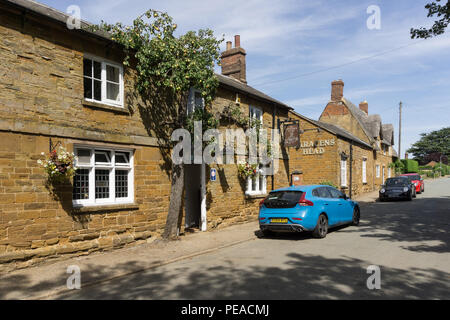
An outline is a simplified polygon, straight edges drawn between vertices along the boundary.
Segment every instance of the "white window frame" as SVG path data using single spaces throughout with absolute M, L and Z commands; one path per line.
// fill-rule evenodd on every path
M 104 104 L 117 107 L 124 107 L 124 87 L 123 66 L 115 62 L 111 61 L 89 54 L 84 53 L 83 59 L 86 59 L 97 62 L 101 64 L 101 100 L 96 100 L 93 98 L 84 98 L 84 100 L 91 102 Z M 109 66 L 119 69 L 119 101 L 107 99 L 107 78 L 106 67 Z M 92 86 L 92 93 L 94 96 L 94 86 Z M 83 81 L 85 77 L 83 70 Z M 84 86 L 83 88 L 83 95 L 84 93 Z M 93 79 L 93 73 L 92 76 Z
M 367 183 L 367 158 L 363 158 L 362 161 L 362 183 L 365 184 Z
M 261 169 L 262 165 L 260 163 L 260 166 L 259 173 L 252 178 L 253 177 L 248 177 L 247 180 L 247 189 L 245 193 L 247 195 L 251 195 L 249 196 L 256 195 L 262 195 L 267 194 L 267 176 L 263 175 L 262 176 Z M 255 187 L 253 190 L 253 182 L 255 179 Z M 260 180 L 262 180 L 262 185 L 260 184 Z
M 388 178 L 391 178 L 391 167 L 388 167 Z
M 255 177 L 251 178 L 247 178 L 247 189 L 245 193 L 247 195 L 262 195 L 267 193 L 267 176 L 261 175 L 261 171 L 262 163 L 259 166 L 259 172 Z M 249 105 L 249 115 L 250 121 L 253 119 L 259 120 L 262 127 L 263 121 L 263 112 L 262 108 Z M 255 188 L 253 190 L 253 182 L 256 178 L 255 184 Z M 262 176 L 262 186 L 260 183 L 260 179 Z M 259 114 L 259 117 L 256 115 Z
M 341 187 L 347 187 L 347 159 L 341 159 L 341 166 L 340 170 L 341 174 Z
M 249 106 L 249 118 L 252 119 L 256 119 L 260 121 L 262 126 L 263 118 L 263 110 L 261 108 L 254 106 Z M 260 114 L 259 118 L 256 117 L 257 112 L 258 113 Z
M 198 108 L 196 104 L 195 106 L 195 95 L 196 93 L 200 93 L 201 95 L 201 91 L 197 89 L 193 88 L 192 87 L 189 91 L 188 103 L 187 110 L 187 115 L 189 115 L 193 112 L 194 112 L 196 108 Z M 202 99 L 202 103 L 201 108 L 203 109 L 205 105 L 205 102 L 203 96 Z
M 76 156 L 79 149 L 90 150 L 90 164 L 79 164 L 75 159 L 75 167 L 77 168 L 89 170 L 89 199 L 73 199 L 72 202 L 74 207 L 96 206 L 103 205 L 126 204 L 134 203 L 134 150 L 130 149 L 114 148 L 101 146 L 83 145 L 74 145 L 74 152 Z M 95 199 L 95 169 L 104 170 L 109 170 L 109 198 Z M 116 170 L 128 170 L 128 196 L 123 198 L 116 198 L 115 171 Z M 108 151 L 111 155 L 110 163 L 95 163 L 95 155 L 96 151 Z M 119 165 L 115 163 L 115 152 L 123 152 L 129 154 L 129 163 L 127 164 L 120 163 Z
M 380 178 L 381 174 L 380 166 L 378 163 L 376 166 L 376 178 Z

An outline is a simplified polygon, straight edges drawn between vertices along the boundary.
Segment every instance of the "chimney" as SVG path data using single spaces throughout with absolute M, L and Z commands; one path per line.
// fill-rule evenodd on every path
M 221 58 L 222 74 L 228 76 L 232 77 L 246 84 L 246 61 L 245 59 L 246 53 L 244 49 L 240 47 L 240 35 L 235 35 L 234 39 L 235 41 L 235 45 L 233 49 L 231 41 L 227 41 L 226 46 L 226 51 L 222 52 Z
M 368 102 L 366 101 L 364 101 L 360 103 L 359 106 L 360 110 L 361 110 L 367 114 L 368 114 Z
M 344 82 L 341 80 L 337 80 L 332 82 L 331 99 L 331 101 L 340 101 L 343 97 Z

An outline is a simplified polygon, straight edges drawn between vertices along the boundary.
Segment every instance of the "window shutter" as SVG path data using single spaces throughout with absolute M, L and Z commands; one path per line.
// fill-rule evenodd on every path
M 362 164 L 362 181 L 363 183 L 367 183 L 367 164 L 366 159 L 363 159 Z
M 341 160 L 341 185 L 342 187 L 346 187 L 347 185 L 347 161 L 345 160 Z

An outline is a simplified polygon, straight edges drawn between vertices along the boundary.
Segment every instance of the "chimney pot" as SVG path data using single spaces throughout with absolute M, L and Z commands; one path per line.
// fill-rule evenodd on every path
M 344 82 L 341 80 L 337 80 L 333 81 L 331 85 L 332 85 L 331 96 L 331 101 L 340 101 L 343 97 Z
M 359 106 L 360 110 L 361 110 L 367 114 L 368 114 L 368 102 L 366 101 L 364 101 L 360 103 Z
M 234 36 L 235 42 L 235 47 L 237 47 L 235 48 L 240 47 L 240 35 L 236 35 Z

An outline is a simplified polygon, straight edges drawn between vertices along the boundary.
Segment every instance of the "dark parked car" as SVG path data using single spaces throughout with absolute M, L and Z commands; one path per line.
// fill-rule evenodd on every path
M 391 199 L 405 199 L 411 201 L 413 197 L 416 197 L 416 189 L 414 184 L 410 182 L 410 180 L 408 177 L 400 176 L 399 177 L 389 178 L 385 181 L 385 183 L 382 187 L 379 192 L 379 197 L 380 201 L 383 201 Z

